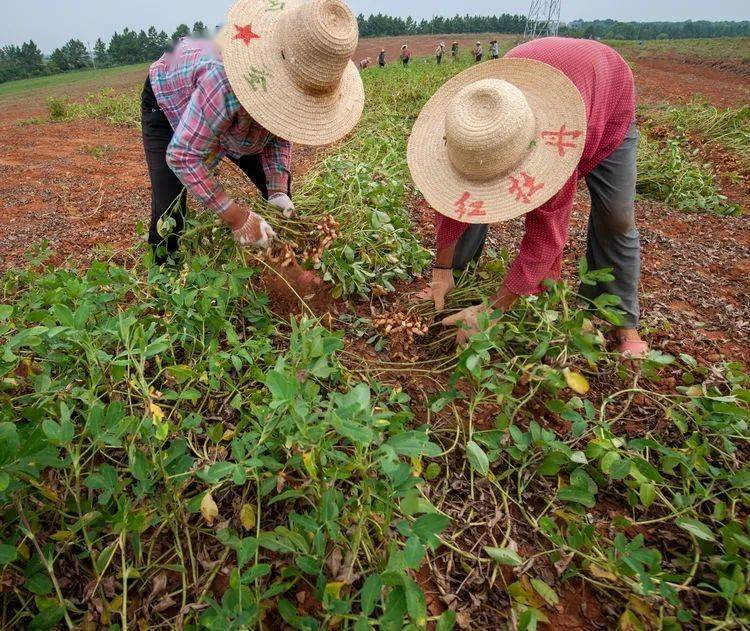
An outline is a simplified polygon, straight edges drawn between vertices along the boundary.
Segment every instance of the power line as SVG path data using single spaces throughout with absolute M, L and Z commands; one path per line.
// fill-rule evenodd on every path
M 561 0 L 532 0 L 525 26 L 524 39 L 532 39 L 540 37 L 557 36 L 560 19 L 561 5 Z

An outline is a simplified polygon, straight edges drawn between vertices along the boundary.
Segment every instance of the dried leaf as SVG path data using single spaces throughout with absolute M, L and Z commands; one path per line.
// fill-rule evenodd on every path
M 568 386 L 570 389 L 579 394 L 585 395 L 590 389 L 590 385 L 584 376 L 577 372 L 573 372 L 566 368 L 563 372 Z
M 164 413 L 160 406 L 150 401 L 148 408 L 150 413 L 152 417 L 155 421 L 162 421 L 164 417 Z
M 150 602 L 157 596 L 165 590 L 167 585 L 167 578 L 166 573 L 162 572 L 157 575 L 153 580 L 152 588 L 147 600 Z
M 588 566 L 588 570 L 590 574 L 596 578 L 607 580 L 613 582 L 617 582 L 617 577 L 613 573 L 606 569 L 594 563 L 593 563 Z
M 247 503 L 242 505 L 240 512 L 240 520 L 243 527 L 247 530 L 253 530 L 256 526 L 256 512 L 255 507 L 251 504 Z
M 212 526 L 219 513 L 217 504 L 215 502 L 210 492 L 206 492 L 201 501 L 200 508 L 201 514 L 208 525 Z

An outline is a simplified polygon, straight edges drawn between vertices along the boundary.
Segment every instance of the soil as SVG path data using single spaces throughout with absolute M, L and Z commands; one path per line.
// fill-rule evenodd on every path
M 747 104 L 750 99 L 750 81 L 745 73 L 733 68 L 724 68 L 707 65 L 703 62 L 681 58 L 639 58 L 627 58 L 631 63 L 636 81 L 639 101 L 664 102 L 683 102 L 698 97 L 718 107 L 737 107 Z

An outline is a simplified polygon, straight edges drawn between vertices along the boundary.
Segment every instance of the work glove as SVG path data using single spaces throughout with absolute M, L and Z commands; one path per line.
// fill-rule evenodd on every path
M 454 278 L 452 269 L 433 268 L 432 273 L 432 279 L 429 285 L 423 291 L 418 294 L 418 298 L 424 300 L 434 300 L 436 310 L 441 311 L 444 309 L 446 296 L 455 286 Z
M 272 241 L 276 238 L 276 234 L 269 224 L 262 218 L 254 212 L 249 212 L 248 216 L 243 225 L 233 230 L 233 236 L 236 243 L 243 247 L 249 247 L 263 250 L 267 249 Z
M 465 345 L 471 336 L 481 331 L 479 320 L 480 314 L 485 313 L 491 313 L 492 309 L 488 305 L 480 304 L 465 309 L 442 320 L 442 326 L 455 326 L 459 327 L 457 334 L 457 341 L 459 345 Z
M 275 207 L 280 209 L 284 217 L 290 218 L 294 216 L 295 212 L 295 207 L 289 196 L 285 193 L 278 192 L 270 195 L 268 202 Z

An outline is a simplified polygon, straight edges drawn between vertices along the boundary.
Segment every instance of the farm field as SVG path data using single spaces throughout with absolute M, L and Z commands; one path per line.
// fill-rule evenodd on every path
M 637 215 L 644 246 L 642 293 L 645 333 L 655 351 L 639 369 L 621 365 L 606 349 L 607 323 L 618 316 L 603 302 L 594 317 L 576 301 L 576 286 L 597 276 L 577 263 L 584 252 L 589 199 L 580 188 L 561 283 L 528 300 L 457 353 L 430 305 L 409 299 L 424 284 L 433 244 L 432 213 L 410 183 L 404 157 L 407 135 L 421 106 L 439 85 L 469 61 L 437 67 L 427 58 L 364 72 L 368 108 L 353 136 L 333 148 L 295 153 L 295 200 L 301 217 L 288 221 L 262 207 L 291 253 L 312 258 L 325 283 L 295 294 L 273 260 L 240 253 L 205 212 L 192 219 L 178 268 L 149 268 L 139 226 L 148 218 L 149 190 L 136 123 L 142 66 L 0 92 L 0 425 L 0 628 L 440 629 L 741 629 L 749 626 L 750 348 L 750 83 L 741 39 L 704 44 L 615 43 L 632 64 L 639 90 L 640 170 Z M 447 304 L 452 312 L 493 292 L 522 234 L 521 220 L 492 227 L 489 248 L 476 274 L 463 278 Z M 355 60 L 385 47 L 394 60 L 403 38 L 363 40 Z M 221 173 L 234 195 L 243 196 L 243 180 L 228 166 Z M 416 54 L 431 55 L 437 36 L 409 39 Z M 517 40 L 501 36 L 506 51 Z

